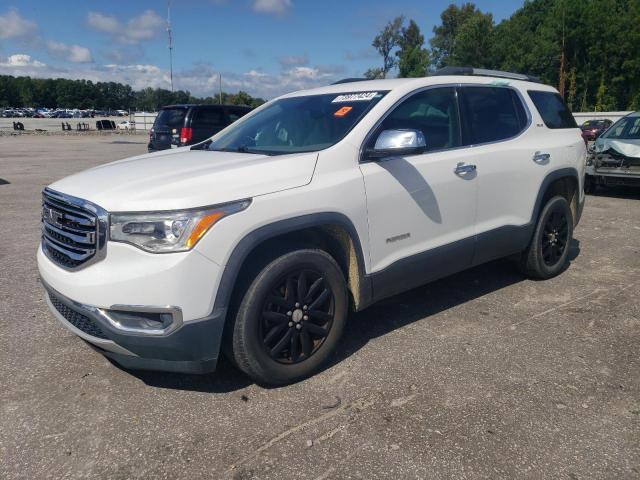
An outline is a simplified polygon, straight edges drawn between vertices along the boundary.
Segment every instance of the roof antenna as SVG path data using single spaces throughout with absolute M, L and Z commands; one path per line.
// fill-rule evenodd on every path
M 173 43 L 171 26 L 170 19 L 170 1 L 172 0 L 167 0 L 167 28 L 166 28 L 168 36 L 169 59 L 170 61 L 170 79 L 171 91 L 174 92 L 173 79 L 173 64 L 172 57 Z

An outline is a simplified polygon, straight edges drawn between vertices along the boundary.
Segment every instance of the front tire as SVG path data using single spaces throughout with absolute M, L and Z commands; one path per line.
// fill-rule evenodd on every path
M 291 383 L 307 377 L 321 369 L 335 351 L 345 325 L 348 312 L 348 296 L 344 276 L 340 268 L 330 255 L 321 250 L 305 249 L 285 254 L 275 259 L 262 269 L 245 293 L 238 310 L 229 340 L 232 359 L 239 368 L 260 384 L 279 385 Z
M 531 278 L 540 279 L 552 278 L 562 272 L 566 265 L 573 233 L 573 216 L 567 200 L 561 196 L 555 196 L 548 200 L 539 216 L 530 245 L 523 253 L 519 265 L 522 272 Z

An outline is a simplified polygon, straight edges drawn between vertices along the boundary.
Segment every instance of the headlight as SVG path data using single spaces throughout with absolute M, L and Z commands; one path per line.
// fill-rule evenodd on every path
M 110 241 L 129 243 L 146 251 L 156 253 L 180 252 L 190 250 L 214 224 L 224 217 L 243 210 L 249 206 L 250 199 L 228 204 L 197 209 L 162 212 L 134 213 L 114 213 L 110 215 Z

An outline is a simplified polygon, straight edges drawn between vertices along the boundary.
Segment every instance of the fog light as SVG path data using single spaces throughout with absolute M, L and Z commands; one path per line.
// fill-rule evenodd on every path
M 178 328 L 182 323 L 182 313 L 180 308 L 176 307 L 155 307 L 115 305 L 107 310 L 99 310 L 102 315 L 114 328 L 130 333 L 153 335 L 165 335 Z

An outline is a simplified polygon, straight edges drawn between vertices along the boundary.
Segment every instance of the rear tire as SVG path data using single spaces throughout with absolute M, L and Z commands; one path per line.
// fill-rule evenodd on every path
M 348 313 L 348 300 L 347 289 L 343 273 L 333 258 L 323 250 L 305 249 L 291 252 L 278 257 L 266 265 L 258 274 L 246 291 L 238 309 L 228 340 L 227 348 L 234 363 L 259 384 L 280 385 L 291 383 L 312 375 L 323 367 L 335 351 L 345 325 Z
M 530 278 L 539 279 L 547 279 L 555 276 L 562 272 L 565 267 L 572 239 L 573 229 L 573 216 L 567 200 L 561 196 L 555 196 L 548 200 L 540 213 L 530 245 L 522 254 L 519 264 L 520 270 Z

